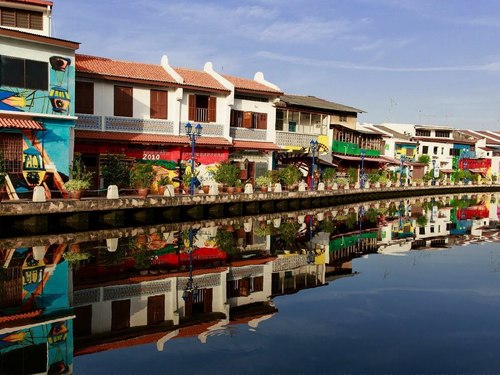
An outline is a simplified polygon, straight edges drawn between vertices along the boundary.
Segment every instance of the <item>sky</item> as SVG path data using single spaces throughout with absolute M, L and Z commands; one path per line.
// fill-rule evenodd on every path
M 252 79 L 257 71 L 287 94 L 310 95 L 363 110 L 358 121 L 377 124 L 385 122 L 443 125 L 464 129 L 500 131 L 500 0 L 494 0 L 176 0 L 54 0 L 52 36 L 81 43 L 79 53 L 130 61 L 160 64 L 161 55 L 167 55 L 171 66 L 203 70 L 204 63 L 211 61 L 216 72 Z

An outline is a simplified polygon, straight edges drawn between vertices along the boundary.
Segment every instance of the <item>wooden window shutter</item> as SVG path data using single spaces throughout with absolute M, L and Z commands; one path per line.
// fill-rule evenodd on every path
M 211 122 L 216 122 L 216 102 L 217 98 L 216 97 L 210 96 L 208 99 L 208 121 Z
M 116 116 L 133 117 L 133 92 L 132 87 L 115 86 L 114 91 L 114 115 Z
M 196 107 L 196 96 L 192 94 L 188 96 L 188 105 L 189 109 L 188 112 L 188 120 L 191 121 L 195 121 Z
M 243 127 L 246 128 L 252 128 L 252 112 L 244 112 L 243 115 Z
M 168 105 L 167 101 L 168 99 L 168 92 L 164 91 L 154 90 L 150 90 L 150 117 L 158 119 L 168 119 L 168 109 L 167 111 Z
M 258 115 L 258 119 L 257 128 L 260 129 L 267 129 L 267 114 L 265 113 L 261 113 Z
M 91 82 L 83 82 L 77 81 L 75 88 L 76 93 L 75 98 L 75 109 L 76 113 L 89 114 L 94 114 L 94 84 Z

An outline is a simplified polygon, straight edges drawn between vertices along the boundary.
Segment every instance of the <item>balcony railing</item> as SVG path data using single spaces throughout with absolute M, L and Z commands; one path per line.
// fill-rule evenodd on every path
M 267 130 L 253 129 L 235 127 L 231 127 L 230 130 L 230 136 L 235 139 L 243 139 L 254 140 L 265 141 L 267 138 Z
M 77 114 L 78 118 L 75 123 L 75 128 L 79 130 L 92 130 L 118 132 L 143 133 L 160 134 L 173 134 L 173 121 L 154 119 L 146 119 L 122 117 L 110 116 L 102 116 L 81 114 Z
M 276 134 L 276 143 L 281 146 L 289 146 L 309 148 L 311 140 L 317 140 L 318 135 L 314 134 L 304 134 L 289 132 L 281 132 L 277 131 Z
M 195 111 L 195 121 L 198 122 L 209 122 L 208 112 L 208 108 L 196 108 Z

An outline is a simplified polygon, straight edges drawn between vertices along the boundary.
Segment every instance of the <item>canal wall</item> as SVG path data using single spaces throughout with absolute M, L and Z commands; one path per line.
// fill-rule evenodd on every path
M 500 191 L 500 185 L 448 185 L 446 186 L 423 186 L 417 187 L 409 186 L 401 187 L 312 191 L 292 191 L 263 193 L 257 192 L 249 194 L 187 195 L 179 195 L 171 197 L 157 196 L 150 196 L 143 198 L 132 196 L 120 197 L 116 199 L 96 198 L 85 198 L 80 200 L 60 199 L 43 202 L 19 201 L 1 201 L 0 206 L 0 238 L 20 236 L 77 232 L 167 223 L 177 223 L 286 212 L 304 210 L 384 199 L 433 195 L 475 194 Z

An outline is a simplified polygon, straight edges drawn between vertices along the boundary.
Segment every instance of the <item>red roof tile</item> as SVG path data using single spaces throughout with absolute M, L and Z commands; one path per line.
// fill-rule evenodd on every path
M 116 132 L 102 132 L 98 131 L 76 130 L 75 133 L 75 137 L 79 139 L 94 139 L 98 140 L 121 141 L 136 143 L 146 143 L 187 145 L 190 144 L 189 138 L 185 136 L 166 135 L 152 134 Z M 197 145 L 218 146 L 230 146 L 231 144 L 228 140 L 222 137 L 211 137 L 205 136 L 197 139 Z
M 232 147 L 235 148 L 245 149 L 258 150 L 268 150 L 272 151 L 282 149 L 277 144 L 270 142 L 262 142 L 248 141 L 234 140 L 233 143 Z
M 184 68 L 177 67 L 173 69 L 184 79 L 184 84 L 195 87 L 206 88 L 214 90 L 218 90 L 228 92 L 230 91 L 226 88 L 214 78 L 209 74 L 203 71 L 200 71 Z
M 232 83 L 235 87 L 235 89 L 245 90 L 258 92 L 271 93 L 278 95 L 283 94 L 281 91 L 277 90 L 258 82 L 254 80 L 226 75 L 221 75 L 226 79 Z
M 76 64 L 76 68 L 77 72 L 121 78 L 177 84 L 174 78 L 168 74 L 166 70 L 160 65 L 132 62 L 120 61 L 107 58 L 85 55 L 78 54 L 75 56 Z
M 52 6 L 53 4 L 53 2 L 52 1 L 40 0 L 7 0 L 8 2 L 21 3 L 35 5 L 48 6 Z
M 44 128 L 40 122 L 30 119 L 26 119 L 6 117 L 2 117 L 0 120 L 0 128 L 26 129 L 37 130 L 43 130 Z

